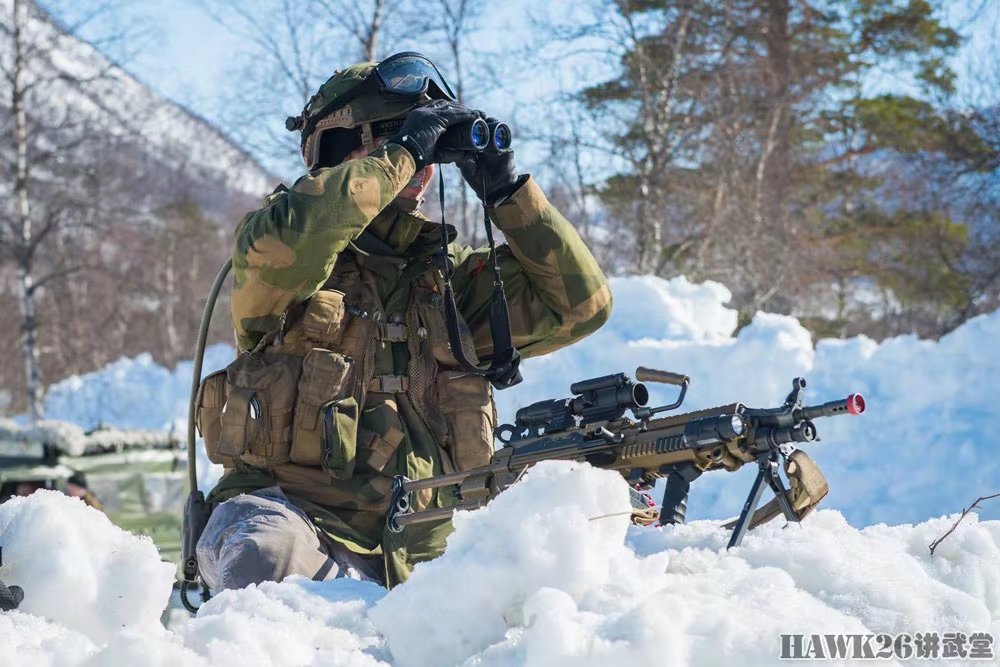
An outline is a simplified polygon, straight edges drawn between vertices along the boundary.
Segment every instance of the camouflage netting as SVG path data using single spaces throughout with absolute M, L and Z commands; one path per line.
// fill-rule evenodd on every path
M 76 424 L 60 421 L 41 421 L 32 426 L 23 426 L 9 419 L 0 419 L 0 455 L 43 445 L 48 446 L 63 454 L 77 456 L 129 449 L 170 449 L 179 447 L 179 440 L 170 432 L 133 429 L 119 429 L 107 428 L 86 432 Z
M 58 421 L 42 421 L 33 426 L 22 426 L 11 420 L 0 419 L 0 501 L 13 492 L 18 482 L 34 482 L 50 489 L 65 491 L 71 479 L 83 480 L 113 523 L 134 533 L 152 537 L 164 559 L 175 560 L 179 557 L 181 516 L 186 495 L 186 459 L 180 441 L 169 432 L 132 429 L 100 429 L 88 433 L 76 424 Z

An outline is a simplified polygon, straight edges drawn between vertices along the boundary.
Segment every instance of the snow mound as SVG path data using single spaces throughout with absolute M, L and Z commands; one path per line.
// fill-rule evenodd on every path
M 701 521 L 674 528 L 634 528 L 627 521 L 627 487 L 620 476 L 577 463 L 549 462 L 533 467 L 523 480 L 480 511 L 459 514 L 445 555 L 417 567 L 409 581 L 389 592 L 367 583 L 342 580 L 317 583 L 300 578 L 220 594 L 174 634 L 155 627 L 168 597 L 171 568 L 159 562 L 150 543 L 120 531 L 77 500 L 46 492 L 0 506 L 0 543 L 5 546 L 0 578 L 27 590 L 22 611 L 0 615 L 0 656 L 14 656 L 13 665 L 321 665 L 374 666 L 475 665 L 483 667 L 648 664 L 713 664 L 772 665 L 777 659 L 780 633 L 956 632 L 1000 631 L 1000 522 L 970 518 L 930 556 L 927 545 L 950 526 L 955 516 L 915 525 L 852 528 L 837 511 L 817 511 L 801 525 L 782 529 L 777 521 L 749 534 L 742 547 L 727 553 L 719 522 Z
M 71 376 L 48 388 L 45 397 L 45 413 L 47 418 L 76 424 L 86 430 L 109 426 L 126 429 L 146 429 L 185 433 L 193 367 L 190 361 L 180 363 L 171 371 L 155 363 L 150 354 L 144 353 L 132 358 L 122 358 L 93 373 Z M 204 367 L 207 373 L 227 365 L 234 357 L 233 347 L 217 344 L 206 348 Z
M 159 617 L 172 586 L 176 567 L 161 560 L 150 538 L 138 537 L 113 525 L 104 514 L 89 507 L 80 500 L 58 492 L 41 490 L 25 498 L 15 497 L 0 505 L 0 544 L 3 548 L 3 562 L 0 577 L 5 583 L 21 585 L 27 593 L 19 611 L 62 625 L 66 632 L 78 633 L 95 643 L 104 643 L 123 632 L 145 633 L 157 628 Z M 32 641 L 37 637 L 32 634 L 26 638 Z

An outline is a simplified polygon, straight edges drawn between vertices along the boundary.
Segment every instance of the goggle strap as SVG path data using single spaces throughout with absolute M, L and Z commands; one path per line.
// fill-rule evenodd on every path
M 360 129 L 360 136 L 362 144 L 370 153 L 374 148 L 374 139 L 372 131 L 372 124 L 367 122 L 361 124 Z

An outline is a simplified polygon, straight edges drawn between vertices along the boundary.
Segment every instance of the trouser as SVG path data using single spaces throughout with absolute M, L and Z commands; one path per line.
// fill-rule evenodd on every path
M 325 580 L 343 577 L 371 581 L 385 586 L 383 557 L 359 555 L 321 534 L 304 513 L 292 504 L 278 486 L 274 486 L 227 500 L 215 508 L 197 545 L 199 568 L 202 579 L 213 592 L 231 588 L 240 588 L 265 581 L 279 581 L 295 573 L 316 580 Z

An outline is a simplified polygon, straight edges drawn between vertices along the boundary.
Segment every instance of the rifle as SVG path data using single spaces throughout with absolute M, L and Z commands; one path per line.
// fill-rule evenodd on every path
M 781 514 L 790 522 L 800 522 L 830 490 L 817 465 L 796 445 L 819 439 L 813 420 L 821 417 L 862 414 L 866 404 L 860 393 L 811 407 L 802 405 L 806 379 L 794 378 L 792 390 L 780 407 L 760 409 L 737 403 L 666 417 L 654 416 L 681 407 L 691 380 L 686 375 L 638 367 L 635 382 L 624 372 L 574 383 L 570 388 L 573 398 L 541 400 L 517 411 L 514 424 L 503 424 L 494 433 L 503 445 L 485 466 L 418 480 L 396 476 L 387 519 L 388 530 L 400 533 L 407 525 L 450 518 L 455 511 L 479 508 L 511 485 L 533 464 L 545 460 L 576 460 L 621 473 L 630 485 L 635 512 L 649 511 L 642 499 L 660 477 L 667 481 L 659 515 L 660 525 L 684 523 L 690 484 L 704 472 L 721 469 L 734 471 L 746 464 L 757 464 L 758 472 L 739 517 L 725 526 L 733 531 L 727 548 L 738 546 L 748 530 Z M 409 497 L 412 492 L 455 485 L 455 505 L 414 512 Z M 648 408 L 649 393 L 644 381 L 681 387 L 675 403 Z M 769 504 L 757 510 L 765 485 L 771 488 L 775 497 Z M 781 459 L 791 487 L 786 489 L 777 466 Z

